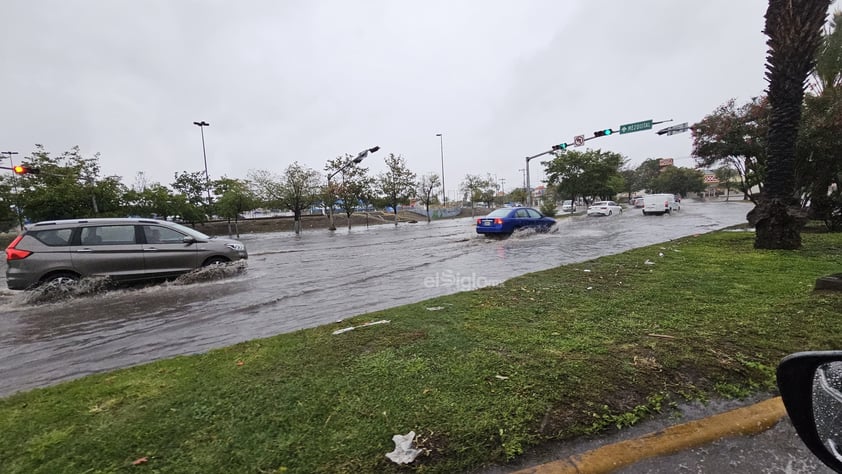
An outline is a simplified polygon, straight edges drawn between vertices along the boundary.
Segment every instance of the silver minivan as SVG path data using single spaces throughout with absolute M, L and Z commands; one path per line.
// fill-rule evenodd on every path
M 22 290 L 48 283 L 75 281 L 85 277 L 98 276 L 108 277 L 116 281 L 150 280 L 170 278 L 201 267 L 246 259 L 248 255 L 245 246 L 239 241 L 208 236 L 191 228 L 172 222 L 149 219 L 125 218 L 107 218 L 46 221 L 30 225 L 6 249 L 7 268 L 6 277 L 8 289 Z

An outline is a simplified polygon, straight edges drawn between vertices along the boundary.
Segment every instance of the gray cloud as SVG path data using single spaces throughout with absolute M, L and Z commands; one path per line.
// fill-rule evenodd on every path
M 743 101 L 764 91 L 765 38 L 762 32 L 766 3 L 761 0 L 689 2 L 657 0 L 595 2 L 567 0 L 424 2 L 263 1 L 221 2 L 175 0 L 127 1 L 7 0 L 4 4 L 4 30 L 0 31 L 2 111 L 0 118 L 0 148 L 29 153 L 37 142 L 57 154 L 78 143 L 85 154 L 101 153 L 103 170 L 132 184 L 136 171 L 167 184 L 175 171 L 202 169 L 201 143 L 195 120 L 211 122 L 206 134 L 210 174 L 244 177 L 249 169 L 281 170 L 295 160 L 321 170 L 328 159 L 378 144 L 384 153 L 402 153 L 416 173 L 440 171 L 438 132 L 443 132 L 447 188 L 454 190 L 465 173 L 491 173 L 506 180 L 507 190 L 521 183 L 523 157 L 603 127 L 647 119 L 695 122 L 733 96 Z M 650 131 L 590 141 L 589 145 L 622 153 L 634 164 L 651 157 L 674 157 L 689 167 L 690 134 L 660 137 Z M 375 171 L 383 170 L 382 159 L 377 154 L 364 162 Z M 533 160 L 531 170 L 538 175 L 540 166 Z

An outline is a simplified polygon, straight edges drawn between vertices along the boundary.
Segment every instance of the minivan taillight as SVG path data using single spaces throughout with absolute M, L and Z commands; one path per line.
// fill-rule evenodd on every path
M 32 252 L 27 250 L 19 249 L 14 248 L 19 242 L 22 239 L 23 235 L 18 235 L 5 250 L 7 258 L 7 261 L 24 259 L 25 258 L 32 254 Z

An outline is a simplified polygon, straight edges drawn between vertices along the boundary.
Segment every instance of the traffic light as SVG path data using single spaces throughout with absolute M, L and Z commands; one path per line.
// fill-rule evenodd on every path
M 13 167 L 14 173 L 19 175 L 26 174 L 37 174 L 41 171 L 37 168 L 33 168 L 27 165 L 17 165 Z
M 594 137 L 598 137 L 611 135 L 613 132 L 613 130 L 609 128 L 609 129 L 600 130 L 594 132 Z
M 551 146 L 553 151 L 564 150 L 567 148 L 568 144 L 566 143 L 562 143 L 560 144 Z

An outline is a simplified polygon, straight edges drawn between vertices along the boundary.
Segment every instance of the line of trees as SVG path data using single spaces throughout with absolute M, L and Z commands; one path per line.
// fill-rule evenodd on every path
M 357 165 L 349 166 L 350 155 L 341 156 L 327 163 L 324 175 L 295 161 L 279 174 L 268 170 L 252 170 L 245 179 L 224 177 L 208 182 L 202 171 L 178 171 L 169 186 L 149 181 L 143 173 L 138 173 L 132 186 L 125 185 L 120 176 L 102 176 L 99 153 L 91 157 L 84 157 L 78 147 L 54 157 L 41 145 L 36 145 L 34 151 L 22 161 L 40 169 L 40 174 L 0 175 L 0 230 L 12 228 L 23 218 L 29 221 L 91 217 L 115 217 L 136 216 L 163 219 L 174 218 L 193 225 L 217 216 L 235 223 L 244 213 L 258 208 L 281 209 L 292 212 L 296 221 L 295 230 L 299 233 L 301 215 L 312 207 L 341 208 L 349 218 L 360 205 L 382 207 L 388 205 L 395 209 L 416 195 L 418 188 L 415 172 L 410 171 L 403 156 L 391 154 L 385 158 L 388 171 L 374 177 L 369 175 L 368 169 Z M 435 189 L 441 186 L 439 176 L 432 174 L 426 177 L 426 192 L 430 202 L 435 201 Z M 335 175 L 328 185 L 323 178 L 329 175 Z
M 293 212 L 296 232 L 300 232 L 302 215 L 312 208 L 343 211 L 351 225 L 350 217 L 361 208 L 391 208 L 396 216 L 398 207 L 415 199 L 424 206 L 430 222 L 430 206 L 440 204 L 441 180 L 437 173 L 428 173 L 420 177 L 411 171 L 402 155 L 390 154 L 384 157 L 387 170 L 373 177 L 368 168 L 353 162 L 352 155 L 344 155 L 328 161 L 322 173 L 295 161 L 279 173 L 271 170 L 250 170 L 244 179 L 225 177 L 208 181 L 202 171 L 177 171 L 168 185 L 150 181 L 143 172 L 138 172 L 132 185 L 126 185 L 120 176 L 102 176 L 99 154 L 85 157 L 77 146 L 55 157 L 41 145 L 36 145 L 34 151 L 22 161 L 41 170 L 40 174 L 24 175 L 0 174 L 0 230 L 15 228 L 20 217 L 32 222 L 47 220 L 92 217 L 121 217 L 130 216 L 175 219 L 193 225 L 205 222 L 214 217 L 227 219 L 238 234 L 237 224 L 242 215 L 256 209 L 276 209 Z M 518 187 L 501 198 L 497 181 L 490 173 L 486 176 L 467 174 L 459 186 L 464 200 L 473 208 L 478 202 L 490 207 L 509 201 L 521 203 L 526 201 L 526 190 Z
M 630 197 L 639 190 L 649 193 L 670 193 L 685 196 L 691 193 L 704 191 L 705 187 L 703 173 L 696 169 L 671 166 L 660 167 L 660 159 L 653 158 L 647 159 L 636 168 L 627 168 L 628 160 L 621 154 L 599 150 L 588 149 L 584 151 L 568 150 L 560 152 L 550 161 L 542 162 L 551 191 L 561 199 L 578 200 L 582 199 L 586 201 L 592 199 L 610 200 L 624 192 Z
M 769 38 L 770 51 L 767 61 L 768 92 L 741 105 L 732 98 L 693 126 L 693 152 L 700 166 L 711 167 L 719 164 L 736 174 L 738 186 L 757 206 L 748 218 L 758 229 L 755 246 L 759 248 L 795 249 L 800 247 L 800 230 L 809 218 L 823 221 L 829 230 L 842 231 L 842 68 L 842 30 L 836 27 L 842 22 L 842 13 L 836 12 L 830 22 L 824 25 L 829 1 L 789 1 L 771 0 L 767 11 L 765 32 Z

